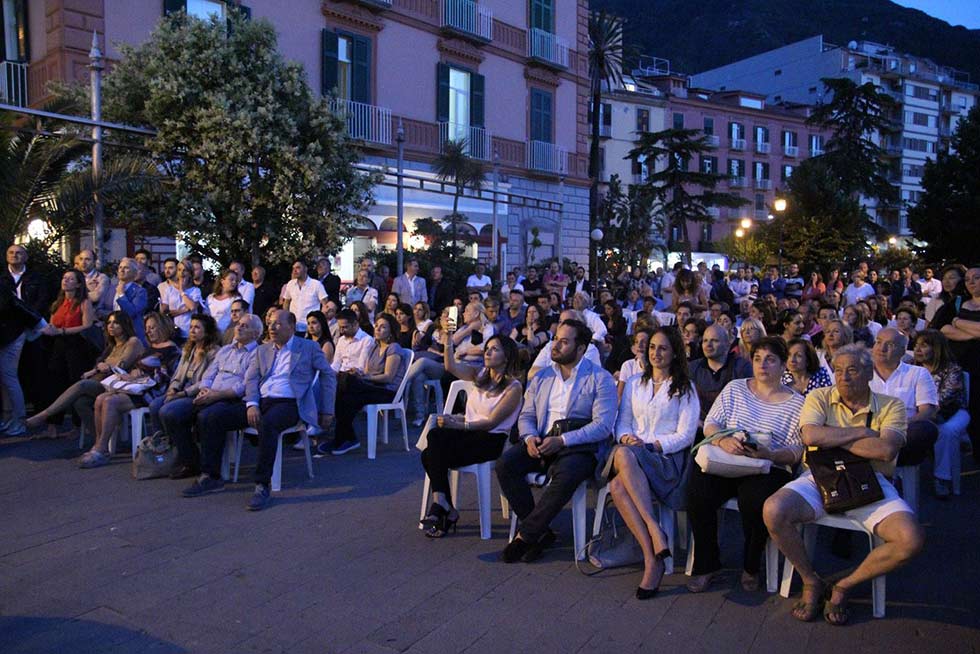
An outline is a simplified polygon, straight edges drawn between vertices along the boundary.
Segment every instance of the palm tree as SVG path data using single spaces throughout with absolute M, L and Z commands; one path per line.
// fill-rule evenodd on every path
M 599 145 L 601 94 L 604 85 L 611 88 L 621 85 L 623 64 L 623 22 L 620 18 L 607 14 L 603 11 L 590 13 L 588 29 L 590 43 L 589 52 L 589 63 L 591 114 L 591 136 L 589 166 L 590 187 L 589 232 L 595 229 L 598 223 L 600 150 Z M 597 270 L 597 260 L 594 247 L 590 247 L 590 274 L 595 275 Z
M 453 209 L 449 218 L 450 222 L 451 243 L 450 258 L 454 260 L 457 253 L 458 223 L 465 217 L 458 213 L 459 200 L 466 188 L 477 190 L 481 188 L 485 178 L 485 171 L 482 164 L 468 155 L 468 146 L 465 139 L 459 140 L 449 140 L 444 143 L 442 151 L 436 158 L 434 163 L 436 174 L 441 181 L 453 184 L 454 188 Z

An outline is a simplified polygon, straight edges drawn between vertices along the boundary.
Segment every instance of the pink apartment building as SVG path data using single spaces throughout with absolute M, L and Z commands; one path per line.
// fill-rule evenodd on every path
M 405 192 L 406 244 L 422 247 L 409 237 L 415 218 L 445 216 L 451 211 L 452 197 L 431 190 L 431 163 L 447 139 L 466 139 L 471 155 L 486 162 L 489 189 L 495 162 L 499 190 L 513 197 L 498 196 L 499 260 L 509 266 L 525 264 L 531 228 L 537 227 L 542 245 L 534 251 L 536 261 L 559 253 L 586 264 L 588 257 L 587 0 L 248 0 L 244 3 L 203 0 L 4 0 L 5 85 L 22 91 L 8 99 L 24 105 L 41 105 L 50 80 L 85 80 L 92 32 L 97 32 L 110 62 L 119 56 L 117 43 L 141 43 L 164 14 L 180 10 L 203 17 L 238 10 L 255 19 L 267 19 L 276 27 L 283 56 L 303 64 L 312 89 L 336 95 L 334 110 L 347 116 L 348 133 L 363 145 L 363 165 L 394 168 L 398 125 L 404 128 L 405 172 L 415 185 Z M 380 185 L 362 228 L 339 256 L 342 272 L 352 271 L 354 258 L 373 247 L 395 245 L 395 188 Z M 467 229 L 479 236 L 478 256 L 488 259 L 492 240 L 492 202 L 466 197 L 459 209 L 468 216 Z

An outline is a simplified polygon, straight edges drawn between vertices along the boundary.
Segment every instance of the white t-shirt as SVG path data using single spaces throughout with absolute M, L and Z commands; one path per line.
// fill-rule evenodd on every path
M 852 283 L 845 290 L 843 294 L 845 301 L 845 306 L 852 305 L 868 297 L 871 297 L 875 295 L 874 287 L 870 284 L 866 283 L 859 288 Z
M 170 311 L 181 310 L 187 308 L 181 297 L 181 293 L 179 289 L 168 283 L 164 282 L 158 286 L 160 293 L 160 305 L 167 307 Z M 192 315 L 195 312 L 187 312 L 172 317 L 175 326 L 180 332 L 183 337 L 187 337 Z M 202 300 L 200 291 L 197 287 L 192 286 L 184 291 L 187 296 L 198 304 L 199 311 Z
M 942 291 L 942 284 L 940 280 L 934 277 L 932 279 L 927 281 L 923 279 L 919 280 L 920 287 L 922 292 L 922 299 L 926 304 L 933 299 L 937 298 Z
M 492 281 L 490 277 L 486 275 L 480 276 L 473 274 L 468 277 L 466 284 L 466 288 L 477 287 L 492 286 Z M 484 300 L 488 297 L 488 292 L 482 290 L 481 294 Z
M 938 407 L 938 392 L 935 382 L 927 369 L 921 366 L 907 364 L 903 362 L 898 367 L 889 377 L 887 381 L 883 380 L 876 371 L 870 385 L 872 391 L 899 399 L 906 405 L 907 417 L 911 418 L 918 411 L 917 407 L 921 405 L 934 405 Z
M 207 299 L 208 311 L 217 323 L 218 330 L 223 333 L 229 326 L 231 319 L 230 311 L 232 302 L 239 298 L 233 294 L 222 300 L 217 299 L 212 293 Z
M 254 303 L 255 293 L 255 288 L 253 284 L 246 280 L 241 280 L 238 287 L 238 292 L 244 301 L 248 303 L 250 311 Z
M 320 309 L 322 301 L 326 299 L 327 295 L 322 285 L 318 280 L 308 277 L 301 286 L 297 279 L 292 279 L 285 285 L 283 297 L 289 299 L 289 309 L 296 319 L 296 331 L 306 333 L 306 318 L 310 312 Z

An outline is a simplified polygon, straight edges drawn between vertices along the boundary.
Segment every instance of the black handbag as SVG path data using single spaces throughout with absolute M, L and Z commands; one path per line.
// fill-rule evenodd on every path
M 839 447 L 807 451 L 806 461 L 820 492 L 825 511 L 829 514 L 840 513 L 885 499 L 884 494 L 870 460 L 859 456 Z M 870 428 L 872 416 L 869 411 L 866 424 Z

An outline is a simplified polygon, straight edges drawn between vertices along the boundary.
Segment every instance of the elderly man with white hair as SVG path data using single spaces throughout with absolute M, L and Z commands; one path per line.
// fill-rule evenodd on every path
M 137 278 L 139 271 L 139 264 L 135 259 L 126 257 L 120 260 L 117 270 L 118 281 L 113 299 L 113 310 L 121 310 L 131 317 L 135 330 L 136 335 L 143 344 L 147 345 L 143 322 L 143 313 L 148 307 L 147 291 L 138 283 Z
M 911 508 L 899 495 L 888 479 L 894 472 L 899 451 L 905 442 L 907 423 L 905 408 L 900 400 L 874 391 L 871 385 L 874 369 L 871 355 L 863 346 L 851 344 L 838 349 L 833 359 L 836 385 L 813 390 L 807 395 L 800 417 L 801 437 L 808 449 L 840 448 L 870 461 L 883 492 L 883 499 L 839 514 L 858 521 L 883 541 L 854 569 L 827 589 L 810 562 L 798 526 L 816 521 L 826 515 L 820 491 L 809 468 L 771 496 L 764 506 L 764 519 L 773 540 L 804 580 L 803 595 L 791 612 L 795 618 L 806 622 L 822 614 L 829 624 L 839 626 L 849 621 L 848 597 L 857 585 L 888 573 L 907 563 L 922 549 L 924 536 Z
M 592 306 L 592 298 L 588 293 L 582 292 L 577 292 L 572 299 L 572 308 L 581 313 L 582 318 L 593 334 L 593 342 L 604 345 L 607 332 L 607 328 L 601 316 L 591 310 Z

